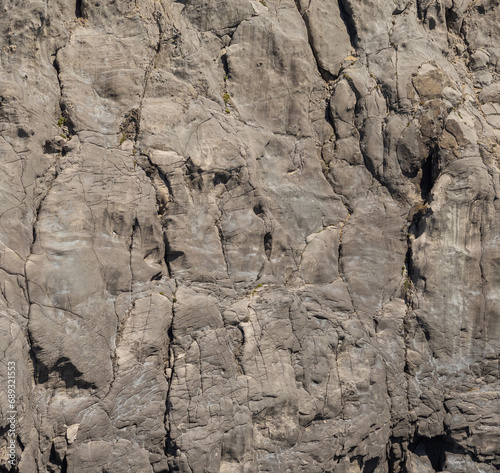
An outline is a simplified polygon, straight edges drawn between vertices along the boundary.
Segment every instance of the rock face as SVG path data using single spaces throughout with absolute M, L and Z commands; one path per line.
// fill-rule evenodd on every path
M 309 0 L 126 0 L 120 1 L 2 0 L 0 24 L 0 323 L 2 362 L 0 471 L 27 473 L 255 473 L 259 472 L 416 473 L 491 473 L 500 469 L 500 8 L 498 0 Z M 9 437 L 7 382 L 8 361 L 16 365 L 15 437 Z M 8 462 L 11 439 L 16 445 L 15 461 Z

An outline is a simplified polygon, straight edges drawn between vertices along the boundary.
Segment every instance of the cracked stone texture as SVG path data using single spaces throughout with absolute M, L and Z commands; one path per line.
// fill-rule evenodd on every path
M 127 0 L 121 1 L 3 0 L 0 6 L 0 338 L 2 379 L 6 379 L 8 360 L 17 362 L 17 466 L 8 465 L 6 381 L 0 392 L 1 428 L 0 471 L 27 473 L 255 473 L 259 472 L 414 473 L 492 473 L 500 469 L 500 6 L 498 0 L 265 0 Z

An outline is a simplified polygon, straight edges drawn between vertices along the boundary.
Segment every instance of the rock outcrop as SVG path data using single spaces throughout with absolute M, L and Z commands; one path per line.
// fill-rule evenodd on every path
M 27 473 L 248 473 L 259 472 L 414 473 L 491 473 L 500 470 L 500 8 L 498 0 L 225 0 L 75 0 L 2 0 L 0 26 L 0 324 L 2 360 L 0 471 Z M 15 429 L 7 382 L 8 363 L 15 363 Z

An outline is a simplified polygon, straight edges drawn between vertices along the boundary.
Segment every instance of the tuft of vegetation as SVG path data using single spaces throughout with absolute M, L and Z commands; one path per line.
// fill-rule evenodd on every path
M 225 92 L 222 97 L 223 97 L 224 103 L 227 105 L 229 103 L 230 99 L 230 94 L 227 92 Z
M 226 114 L 230 114 L 231 113 L 229 109 L 227 108 L 226 107 L 225 112 Z
M 120 141 L 120 145 L 124 143 L 124 142 L 127 138 L 127 136 L 123 133 L 121 138 Z
M 267 4 L 265 0 L 259 0 L 262 5 L 266 7 L 267 7 Z
M 413 282 L 407 277 L 405 280 L 404 285 L 406 293 L 407 292 L 413 289 Z
M 174 302 L 172 303 L 176 303 L 177 302 L 177 298 L 174 297 L 172 301 Z
M 66 122 L 66 119 L 64 117 L 60 117 L 57 123 L 57 126 L 60 127 L 61 127 L 65 126 Z
M 140 112 L 139 109 L 132 109 L 125 113 L 125 114 L 119 130 L 125 138 L 130 140 L 135 141 L 139 133 Z

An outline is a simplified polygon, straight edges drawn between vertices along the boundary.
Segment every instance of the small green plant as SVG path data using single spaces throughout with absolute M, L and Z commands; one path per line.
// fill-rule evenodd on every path
M 229 103 L 230 99 L 230 94 L 227 92 L 225 92 L 222 97 L 223 97 L 224 103 L 227 105 Z
M 63 127 L 65 125 L 66 121 L 67 120 L 63 117 L 60 117 L 57 123 L 58 128 L 59 127 Z
M 123 144 L 123 143 L 127 138 L 125 134 L 123 133 L 121 138 L 120 141 L 120 145 Z
M 227 108 L 226 107 L 225 112 L 226 114 L 230 114 L 231 113 L 229 109 Z
M 413 289 L 413 285 L 412 281 L 408 278 L 406 278 L 404 283 L 405 291 L 407 292 L 412 289 Z
M 176 303 L 177 302 L 177 298 L 174 297 L 172 301 L 174 302 L 172 303 Z
M 265 0 L 260 0 L 260 2 L 263 6 L 267 7 L 267 4 Z
M 264 286 L 262 285 L 264 284 L 260 283 L 255 287 L 260 288 Z
M 67 135 L 63 134 L 60 134 L 60 135 L 62 138 L 67 140 L 68 139 L 69 139 Z
M 160 291 L 159 294 L 163 296 L 165 295 L 163 291 Z

